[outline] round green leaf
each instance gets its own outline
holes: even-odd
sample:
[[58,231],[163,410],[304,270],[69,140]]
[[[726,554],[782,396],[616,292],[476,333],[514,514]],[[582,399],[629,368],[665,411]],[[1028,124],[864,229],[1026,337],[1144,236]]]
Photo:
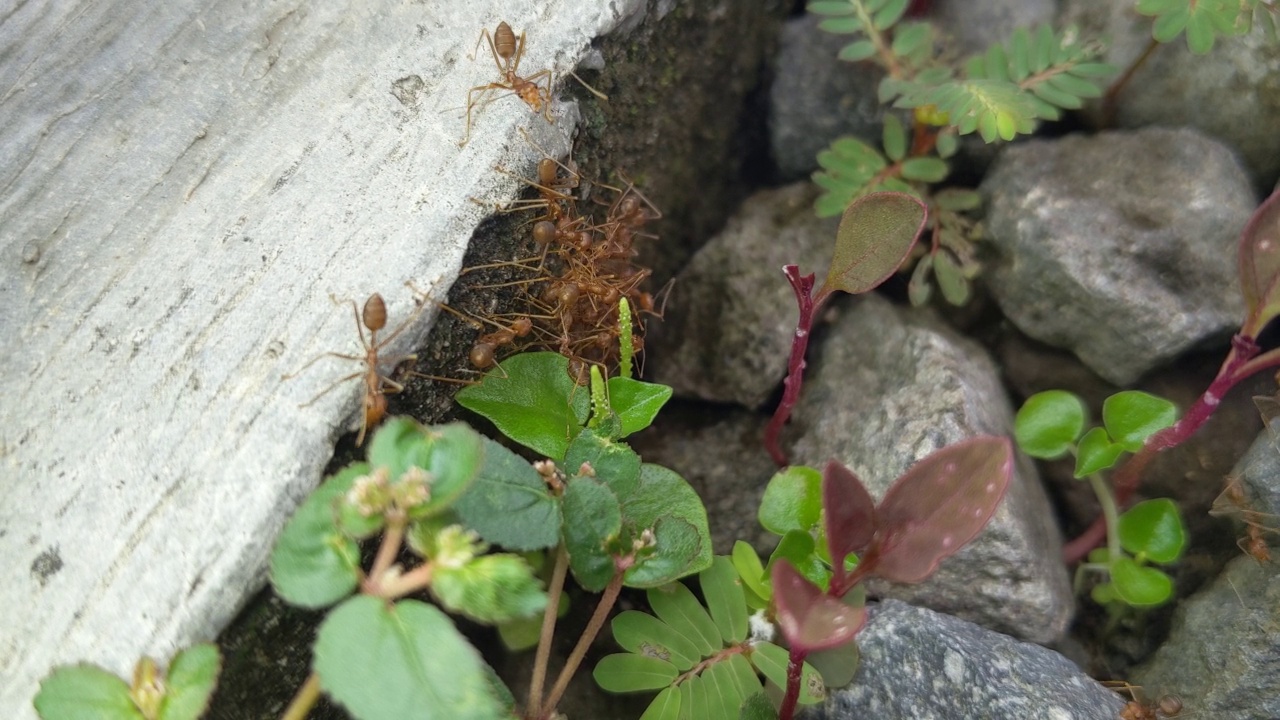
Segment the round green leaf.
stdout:
[[1107,398],[1104,402],[1102,415],[1105,426],[1112,440],[1131,452],[1137,452],[1151,435],[1173,425],[1179,416],[1176,406],[1168,400],[1140,391],[1122,391]]
[[568,371],[568,359],[558,353],[541,352],[518,354],[503,361],[498,368],[486,374],[481,383],[463,388],[454,398],[459,404],[489,419],[507,437],[554,460],[562,460],[571,440],[587,421],[589,412],[588,392],[575,384]]
[[626,586],[631,587],[653,587],[705,569],[712,563],[712,546],[706,511],[698,494],[681,476],[667,468],[652,464],[642,464],[640,474],[640,481],[631,493],[619,496],[625,523],[636,534],[647,528],[653,529],[657,542],[643,560],[626,572]]
[[774,572],[779,562],[785,560],[804,577],[818,587],[825,589],[830,585],[831,570],[816,553],[816,544],[814,538],[806,531],[794,530],[784,535],[769,558],[768,568],[770,575]]
[[500,444],[484,437],[484,464],[476,480],[452,507],[467,527],[476,531],[485,541],[513,550],[524,551],[551,547],[558,542],[561,522],[559,503],[551,495],[544,480],[528,462]]
[[818,470],[804,466],[790,466],[776,473],[769,481],[758,510],[758,520],[764,528],[778,535],[783,535],[792,530],[810,531],[820,520],[822,509],[821,491],[822,477]]
[[313,667],[325,692],[362,720],[401,720],[410,716],[422,720],[492,720],[502,715],[500,705],[492,694],[480,657],[444,613],[429,604],[406,599],[389,606],[381,599],[364,595],[351,598],[332,611],[320,626],[314,649]]
[[43,679],[34,701],[35,709],[43,720],[145,720],[130,698],[128,685],[120,678],[99,667],[87,664],[79,664],[72,666],[62,666],[54,669],[52,673]]
[[606,486],[588,477],[577,477],[568,481],[562,501],[563,520],[562,531],[565,546],[570,558],[570,567],[579,583],[588,591],[599,592],[608,584],[615,571],[613,558],[608,547],[621,531],[622,514],[616,495]]
[[591,465],[591,476],[611,489],[621,498],[633,492],[639,481],[641,461],[639,456],[627,445],[600,434],[590,428],[586,428],[569,444],[563,464],[564,471],[572,475],[580,472],[584,463]]
[[216,645],[205,643],[193,646],[180,652],[170,664],[166,674],[167,689],[160,711],[159,720],[196,720],[203,715],[215,688],[221,665],[221,659]]
[[677,668],[669,662],[653,657],[628,653],[606,655],[595,667],[592,674],[598,686],[609,692],[620,693],[654,690],[666,687],[672,683],[679,674]]
[[1035,394],[1027,399],[1016,415],[1014,426],[1014,432],[1017,443],[1022,450],[1033,457],[1043,459],[1054,459],[1067,454],[1083,430],[1086,419],[1086,409],[1080,398],[1069,392],[1060,390],[1051,390]]
[[1177,560],[1185,548],[1187,537],[1177,505],[1167,497],[1145,501],[1137,504],[1121,515],[1118,531],[1122,547],[1127,551],[1136,555],[1141,553],[1154,562],[1165,564]]
[[1077,460],[1074,475],[1077,479],[1083,478],[1114,466],[1120,456],[1124,452],[1124,448],[1118,444],[1112,443],[1106,431],[1101,427],[1093,427],[1080,440],[1077,450]]
[[350,490],[357,479],[370,473],[370,467],[365,464],[354,464],[334,475],[309,496],[286,525],[278,539],[271,557],[270,578],[276,593],[289,603],[308,608],[324,607],[342,599],[354,590],[358,582],[359,560],[359,547],[338,525],[336,506]]
[[1139,565],[1133,558],[1123,557],[1113,562],[1111,566],[1112,587],[1117,597],[1128,605],[1135,607],[1152,607],[1165,603],[1172,595],[1173,588],[1172,581],[1168,575],[1157,569]]

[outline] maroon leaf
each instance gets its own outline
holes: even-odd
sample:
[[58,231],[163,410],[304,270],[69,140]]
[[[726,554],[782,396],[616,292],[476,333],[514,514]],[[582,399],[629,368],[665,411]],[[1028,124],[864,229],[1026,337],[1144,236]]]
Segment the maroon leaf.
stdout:
[[845,210],[837,231],[837,238],[829,273],[816,296],[819,300],[837,290],[852,294],[866,292],[880,284],[901,265],[924,228],[927,215],[926,206],[913,196],[897,192],[875,192],[859,198]]
[[979,436],[942,448],[915,464],[889,489],[877,509],[880,526],[877,537],[878,563],[872,573],[887,580],[906,583],[920,582],[933,573],[941,561],[953,554],[977,535],[993,515],[1008,486],[1012,470],[1012,449],[1008,438]]
[[851,640],[864,626],[867,620],[865,607],[852,607],[831,596],[827,595],[805,578],[786,560],[781,560],[773,566],[771,581],[779,625],[791,648],[805,653],[835,647]]
[[1245,335],[1255,337],[1271,318],[1280,313],[1280,299],[1277,295],[1277,279],[1280,275],[1280,190],[1276,190],[1252,215],[1242,234],[1238,254],[1240,279],[1248,316],[1244,330]]
[[832,587],[842,587],[845,573],[844,559],[851,553],[859,552],[872,542],[876,529],[876,513],[874,501],[854,472],[832,459],[823,469],[822,502],[825,513],[825,526],[827,541],[834,572]]

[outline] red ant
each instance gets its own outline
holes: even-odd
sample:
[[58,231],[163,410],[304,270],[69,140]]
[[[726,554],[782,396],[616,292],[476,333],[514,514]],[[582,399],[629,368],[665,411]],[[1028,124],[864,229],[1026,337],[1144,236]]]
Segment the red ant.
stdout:
[[1120,692],[1127,693],[1131,699],[1124,707],[1119,716],[1120,720],[1160,720],[1177,716],[1183,711],[1183,702],[1177,695],[1169,694],[1162,695],[1159,699],[1153,702],[1143,702],[1141,688],[1123,681],[1103,683]]
[[1276,528],[1269,527],[1260,521],[1268,514],[1253,510],[1243,488],[1241,478],[1228,474],[1225,488],[1214,502],[1209,514],[1216,515],[1237,515],[1246,527],[1246,534],[1237,540],[1237,544],[1240,549],[1260,563],[1265,563],[1271,560],[1269,547],[1264,537],[1265,533],[1280,533]]
[[[487,29],[483,29],[476,45],[477,49],[481,42],[487,41],[493,58],[502,76],[502,80],[472,87],[468,92],[466,111],[466,132],[460,145],[465,145],[469,139],[471,112],[476,103],[472,96],[478,91],[482,94],[490,90],[508,90],[520,97],[535,112],[541,112],[550,124],[551,120],[550,111],[552,75],[550,70],[544,69],[526,78],[518,76],[519,64],[525,48],[525,35],[523,31],[517,39],[509,24],[504,21],[499,23],[492,37]],[[537,82],[544,77],[546,81],[545,87]]]
[[[363,415],[356,445],[361,445],[369,428],[373,427],[385,416],[387,409],[386,393],[403,391],[403,386],[378,372],[379,352],[400,334],[418,314],[416,313],[379,341],[377,333],[385,328],[387,319],[386,306],[381,294],[375,293],[366,300],[362,312],[357,312],[355,300],[350,301],[364,355],[360,355],[326,352],[314,358],[295,372],[282,376],[282,380],[292,379],[321,359],[330,356],[364,363],[364,369],[336,380],[310,400],[298,407],[309,406],[341,384],[352,379],[364,376],[365,391],[362,405]],[[395,364],[416,358],[415,354],[395,358]],[[367,340],[363,334],[366,327],[370,332]]]

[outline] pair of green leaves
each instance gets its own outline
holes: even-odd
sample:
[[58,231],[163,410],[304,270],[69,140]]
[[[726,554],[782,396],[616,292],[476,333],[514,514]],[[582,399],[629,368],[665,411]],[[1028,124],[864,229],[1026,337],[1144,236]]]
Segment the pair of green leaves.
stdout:
[[135,670],[132,685],[103,669],[89,664],[59,667],[43,680],[34,701],[35,708],[42,720],[195,720],[204,714],[215,687],[221,663],[217,647],[211,644],[199,644],[181,651],[175,656],[166,673],[160,673],[151,660],[143,658]]
[[1071,393],[1058,389],[1035,394],[1027,399],[1015,418],[1015,437],[1020,447],[1031,456],[1040,459],[1057,459],[1074,450],[1076,457],[1075,477],[1083,478],[1114,466],[1124,452],[1138,452],[1150,436],[1172,425],[1178,418],[1177,408],[1167,400],[1139,391],[1124,391],[1111,396],[1104,401],[1102,414],[1103,424],[1085,431],[1088,419],[1083,400]]
[[[605,656],[592,671],[598,685],[611,692],[660,691],[642,716],[642,720],[737,720],[745,703],[765,689],[758,675],[762,675],[776,688],[785,688],[788,657],[785,649],[766,642],[748,642],[748,609],[740,581],[730,560],[722,555],[698,575],[705,605],[683,584],[674,583],[648,591],[648,600],[654,614],[626,610],[611,622],[614,638],[627,652]],[[801,704],[818,703],[823,697],[821,680],[811,665],[804,665]]]
[[1171,499],[1160,498],[1140,502],[1120,516],[1118,526],[1120,546],[1129,554],[1112,557],[1107,548],[1097,548],[1089,554],[1089,564],[1097,566],[1105,566],[1111,579],[1094,587],[1090,595],[1102,605],[1116,600],[1134,607],[1153,607],[1165,603],[1173,595],[1173,581],[1167,574],[1147,563],[1169,564],[1177,560],[1185,548],[1187,537],[1177,506]]

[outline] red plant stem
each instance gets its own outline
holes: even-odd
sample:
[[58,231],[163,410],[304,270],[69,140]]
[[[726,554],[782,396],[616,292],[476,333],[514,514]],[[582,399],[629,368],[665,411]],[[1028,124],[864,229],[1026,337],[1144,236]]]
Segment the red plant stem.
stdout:
[[1113,127],[1117,108],[1119,94],[1126,87],[1138,70],[1149,58],[1160,43],[1152,38],[1142,53],[1133,61],[1122,75],[1109,86],[1104,95],[1102,102],[1102,117],[1100,129],[1104,130]]
[[[1255,359],[1260,349],[1253,338],[1238,333],[1232,340],[1232,346],[1217,375],[1208,388],[1176,423],[1165,429],[1152,435],[1138,452],[1129,458],[1111,478],[1118,506],[1125,507],[1139,487],[1143,471],[1159,452],[1178,446],[1189,439],[1214,413],[1229,390],[1244,379],[1263,369],[1280,365],[1280,352],[1272,351]],[[1086,531],[1066,545],[1063,551],[1064,559],[1068,564],[1080,561],[1105,538],[1105,519],[1099,516]]]
[[799,398],[805,364],[805,355],[813,324],[814,317],[829,295],[823,295],[816,299],[812,296],[815,274],[801,276],[797,265],[785,265],[783,271],[795,294],[799,308],[799,315],[788,362],[788,374],[784,382],[783,396],[764,434],[765,446],[776,465],[781,468],[789,463],[779,445],[779,438],[782,430]]
[[789,662],[787,670],[787,685],[784,697],[779,709],[779,720],[792,720],[798,701],[804,661],[808,654],[806,650],[793,647],[789,653]]
[[548,601],[544,614],[531,680],[527,705],[530,710],[538,709],[542,703],[542,698],[550,652],[556,624],[560,598],[563,592],[569,560],[567,551],[562,542],[557,551],[547,593]]
[[600,600],[588,624],[567,660],[545,701],[535,716],[548,719],[568,687],[569,682],[584,658],[591,644],[603,626],[621,591],[626,571],[634,562],[634,557],[615,561],[616,573],[604,590]]

